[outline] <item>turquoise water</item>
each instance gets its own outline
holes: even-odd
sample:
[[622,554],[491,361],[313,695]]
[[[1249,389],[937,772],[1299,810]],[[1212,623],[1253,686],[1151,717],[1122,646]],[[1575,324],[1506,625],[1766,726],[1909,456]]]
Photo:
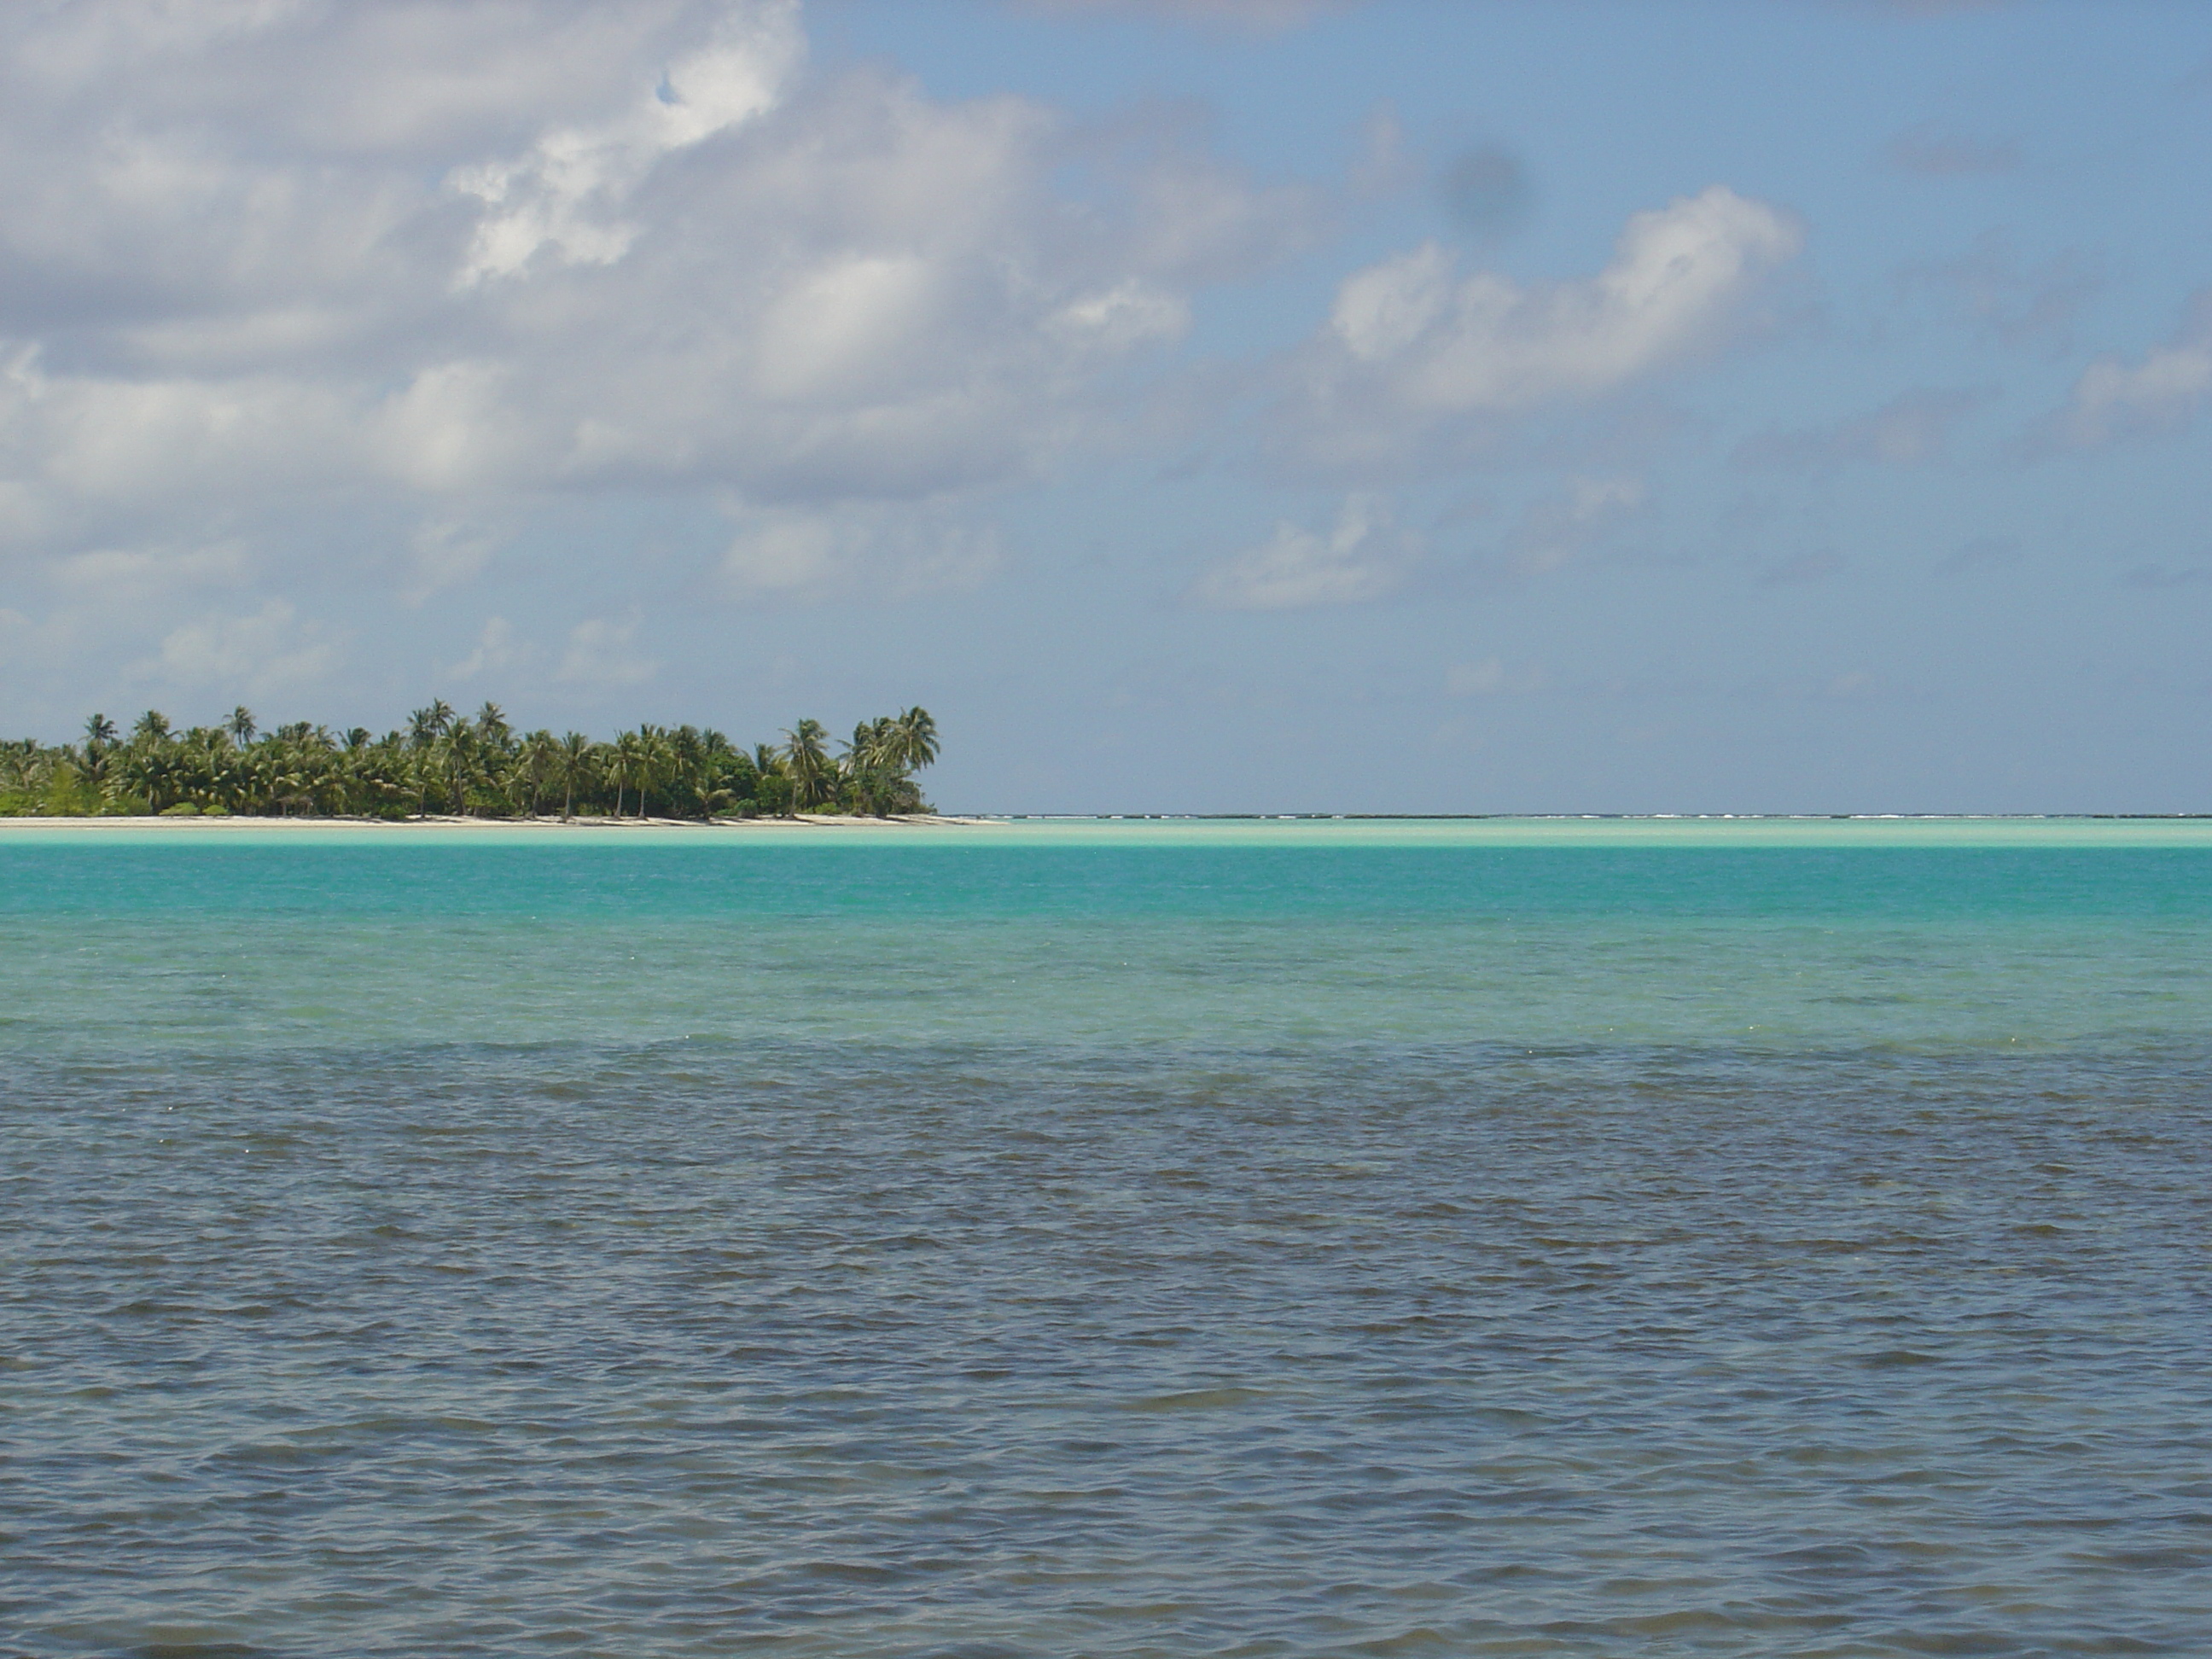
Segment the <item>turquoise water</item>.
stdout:
[[1608,823],[1054,824],[922,831],[11,830],[0,835],[0,1650],[28,1653],[1045,1655],[2197,1653],[2212,1621],[2212,1274],[2205,1265],[2212,1048],[2212,828],[2198,823]]

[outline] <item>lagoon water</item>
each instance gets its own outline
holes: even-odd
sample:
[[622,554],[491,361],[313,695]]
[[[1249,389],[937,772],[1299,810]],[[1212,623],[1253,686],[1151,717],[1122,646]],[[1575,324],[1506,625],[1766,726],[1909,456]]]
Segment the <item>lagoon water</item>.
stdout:
[[1487,824],[1042,825],[923,831],[0,831],[0,1651],[11,1654],[1049,1656],[2187,1654],[2204,1651],[2212,1600],[2212,825],[2182,823]]

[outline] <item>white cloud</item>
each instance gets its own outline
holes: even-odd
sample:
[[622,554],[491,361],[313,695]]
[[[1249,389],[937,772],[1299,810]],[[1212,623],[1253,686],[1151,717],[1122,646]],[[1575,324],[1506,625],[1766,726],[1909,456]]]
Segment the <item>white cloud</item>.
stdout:
[[641,229],[620,217],[629,194],[661,158],[761,115],[772,107],[805,52],[795,0],[768,0],[722,18],[711,40],[670,64],[659,86],[641,93],[615,118],[593,125],[556,127],[544,133],[520,161],[478,162],[454,171],[453,187],[487,205],[458,280],[465,285],[521,271],[541,249],[551,247],[568,263],[607,264],[623,257]]
[[296,481],[329,475],[334,446],[344,443],[346,412],[324,387],[275,376],[194,380],[176,376],[46,373],[36,343],[18,349],[0,380],[0,465],[22,469],[10,482],[27,494],[35,517],[66,526],[83,504],[168,503],[218,494],[244,481]]
[[406,579],[400,592],[404,604],[418,607],[436,593],[474,578],[488,566],[504,544],[505,534],[465,520],[433,520],[418,524],[410,536]]
[[1459,279],[1451,256],[1434,243],[1355,274],[1342,284],[1329,322],[1334,340],[1352,363],[1388,378],[1396,397],[1413,408],[1446,411],[1510,409],[1608,392],[1717,337],[1759,273],[1796,253],[1801,238],[1794,225],[1777,210],[1716,185],[1702,193],[1632,217],[1616,245],[1613,259],[1594,279],[1531,289],[1489,272]]
[[70,602],[112,611],[160,603],[197,589],[238,586],[248,578],[250,562],[246,550],[235,542],[214,546],[182,549],[99,549],[63,557],[52,567],[51,578]]
[[134,674],[159,678],[181,687],[241,686],[254,696],[311,684],[325,677],[340,663],[340,647],[317,623],[301,621],[291,603],[270,598],[255,612],[240,616],[210,615],[184,623],[163,637],[156,658],[134,668]]
[[2132,365],[2113,355],[2099,358],[2081,374],[2059,427],[2063,435],[2075,445],[2094,446],[2119,437],[2170,428],[2188,420],[2212,393],[2212,290],[2197,295],[2183,325],[2171,340],[2153,349]]
[[512,625],[502,617],[495,615],[489,617],[471,654],[448,672],[456,678],[465,680],[486,671],[512,667],[525,661],[534,653],[529,646],[517,640]]
[[1285,520],[1278,524],[1272,538],[1210,569],[1188,592],[1188,601],[1201,607],[1218,609],[1273,610],[1358,603],[1384,597],[1402,586],[1418,557],[1418,544],[1394,529],[1386,504],[1370,496],[1347,497],[1332,529],[1324,535]]
[[99,702],[118,702],[136,696],[143,682],[205,690],[230,685],[234,695],[255,695],[248,683],[280,690],[319,680],[343,664],[341,641],[277,599],[241,614],[239,592],[254,582],[257,561],[246,543],[228,539],[200,545],[153,544],[134,547],[95,546],[46,561],[39,616],[21,618],[19,635],[1,653],[11,707],[65,714],[70,696],[92,694]]
[[999,569],[1003,556],[994,531],[969,524],[952,512],[854,502],[827,509],[732,507],[736,532],[723,558],[723,576],[731,592],[750,599],[820,600],[838,596],[893,600],[975,586]]
[[[0,12],[0,278],[14,338],[0,340],[0,537],[40,556],[252,532],[302,504],[422,526],[393,579],[412,601],[467,575],[483,548],[453,525],[507,523],[559,494],[629,489],[723,497],[846,525],[900,508],[941,519],[939,504],[1046,475],[1064,455],[1110,436],[1127,395],[1126,371],[1188,331],[1194,294],[1310,243],[1328,208],[1317,190],[1253,184],[1164,113],[1083,127],[1016,96],[941,101],[880,66],[810,71],[793,0],[503,0],[498,4],[174,6],[88,3]],[[260,536],[276,575],[284,537]]]
[[619,622],[606,618],[588,619],[572,629],[556,678],[562,682],[593,689],[605,689],[637,684],[652,678],[659,670],[659,663],[639,656],[634,648],[641,619],[635,612]]
[[890,391],[910,369],[912,356],[925,350],[929,331],[951,298],[940,287],[942,271],[915,252],[846,257],[806,273],[769,303],[754,361],[759,386],[770,398],[793,400],[866,398]]
[[50,544],[54,538],[53,505],[40,490],[21,480],[0,479],[0,552]]
[[428,494],[449,494],[480,486],[527,480],[539,471],[541,447],[549,434],[538,430],[529,410],[515,405],[515,372],[507,364],[480,359],[436,363],[422,368],[401,389],[364,413],[356,428],[362,463],[385,477]]
[[1179,339],[1190,327],[1189,307],[1183,298],[1133,277],[1104,291],[1079,296],[1063,307],[1048,319],[1048,326],[1062,338],[1091,350],[1112,356],[1147,343]]

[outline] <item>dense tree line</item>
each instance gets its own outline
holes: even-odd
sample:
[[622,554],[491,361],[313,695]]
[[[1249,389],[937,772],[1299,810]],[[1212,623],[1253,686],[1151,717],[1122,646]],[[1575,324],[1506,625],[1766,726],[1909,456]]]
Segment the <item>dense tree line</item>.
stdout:
[[894,814],[930,811],[912,775],[939,755],[936,723],[921,708],[857,725],[849,741],[835,744],[818,721],[801,719],[777,744],[744,749],[714,729],[645,726],[600,742],[578,732],[514,732],[495,703],[465,718],[440,700],[412,714],[405,729],[376,735],[359,726],[343,733],[302,722],[263,732],[242,706],[223,725],[176,730],[161,713],[149,710],[126,735],[100,714],[89,719],[81,742],[50,747],[31,740],[0,743],[0,815],[344,816],[394,819],[431,816],[705,818],[802,813]]

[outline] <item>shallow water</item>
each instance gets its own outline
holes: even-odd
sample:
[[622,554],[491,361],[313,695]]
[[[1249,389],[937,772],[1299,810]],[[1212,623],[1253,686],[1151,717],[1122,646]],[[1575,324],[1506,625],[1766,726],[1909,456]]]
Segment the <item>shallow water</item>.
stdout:
[[2192,831],[1702,833],[1698,844],[1622,834],[1059,826],[1025,833],[821,837],[0,837],[0,1634],[22,1653],[1027,1655],[2196,1653],[2212,1620],[2212,849]]

